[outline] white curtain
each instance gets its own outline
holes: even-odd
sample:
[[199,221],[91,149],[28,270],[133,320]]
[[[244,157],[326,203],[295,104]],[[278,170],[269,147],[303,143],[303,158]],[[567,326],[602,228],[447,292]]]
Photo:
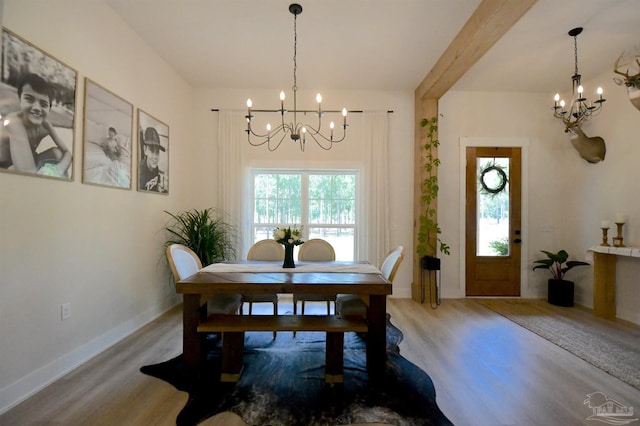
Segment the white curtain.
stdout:
[[367,260],[379,266],[390,248],[389,227],[389,185],[388,152],[389,128],[388,124],[389,116],[388,112],[364,112],[363,117],[363,144],[362,156],[364,163],[362,191],[362,209],[363,225],[361,235],[359,239],[361,249],[358,258]]
[[243,174],[241,158],[241,143],[246,143],[242,137],[246,134],[242,131],[246,122],[243,113],[226,110],[220,110],[219,114],[218,139],[218,165],[217,182],[218,206],[229,215],[230,220],[238,229],[237,241],[234,246],[238,248],[237,255],[241,256],[243,252],[242,242],[243,238],[242,232],[244,228],[243,203]]
[[[360,193],[360,226],[357,241],[356,259],[369,261],[378,266],[390,249],[389,214],[389,171],[388,166],[389,116],[388,112],[364,112],[358,124],[352,124],[362,126],[360,159],[362,163]],[[218,147],[218,205],[232,217],[240,232],[244,229],[250,229],[250,209],[244,204],[251,197],[247,190],[252,186],[244,180],[250,179],[241,157],[243,144],[247,144],[245,129],[246,123],[244,113],[221,110],[219,114]],[[238,255],[242,255],[248,247],[243,247],[244,238],[240,234],[237,243]],[[284,145],[281,149],[287,149]],[[304,155],[313,154],[309,152]]]

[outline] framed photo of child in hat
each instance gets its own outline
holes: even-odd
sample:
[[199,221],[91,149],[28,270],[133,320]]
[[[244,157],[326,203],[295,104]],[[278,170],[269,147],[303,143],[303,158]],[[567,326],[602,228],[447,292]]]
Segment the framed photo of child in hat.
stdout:
[[167,194],[169,190],[169,127],[165,124],[138,108],[139,142],[138,183],[137,185],[138,191]]

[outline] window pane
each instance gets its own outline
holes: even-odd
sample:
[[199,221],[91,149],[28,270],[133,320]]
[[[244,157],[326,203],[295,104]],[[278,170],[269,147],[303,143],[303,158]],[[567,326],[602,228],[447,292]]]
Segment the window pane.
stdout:
[[303,225],[306,238],[322,238],[328,240],[339,253],[339,260],[353,260],[355,251],[356,203],[356,173],[348,170],[343,173],[333,171],[299,172],[286,171],[282,172],[259,171],[254,174],[253,204],[254,208],[251,235],[252,243],[265,238],[272,238],[272,231],[276,226]]
[[300,196],[301,186],[301,175],[278,174],[277,177],[277,189],[278,211],[278,216],[276,222],[281,223],[300,223],[301,219],[301,200]]
[[355,200],[341,199],[343,200],[335,200],[333,204],[334,208],[333,215],[334,221],[331,223],[342,224],[355,224]]
[[279,174],[265,173],[263,174],[256,174],[254,178],[254,223],[299,223],[301,220],[301,201],[300,197],[301,185],[301,174]]
[[332,245],[336,254],[336,260],[347,261],[354,260],[354,247],[355,241],[354,228],[326,228],[309,228],[309,239],[316,238],[324,239]]
[[328,174],[324,175],[309,175],[309,222],[315,224],[355,224],[355,174]]
[[266,239],[272,239],[273,237],[273,233],[274,227],[255,227],[254,230],[253,240],[251,241],[255,242]]
[[477,227],[478,231],[476,252],[478,256],[509,256],[509,230],[510,226],[509,215],[509,158],[477,158],[477,165],[478,180],[477,189]]

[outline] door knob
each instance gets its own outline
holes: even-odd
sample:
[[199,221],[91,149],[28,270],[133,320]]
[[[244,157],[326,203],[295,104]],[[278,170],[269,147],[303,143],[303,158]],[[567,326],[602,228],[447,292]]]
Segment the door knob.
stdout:
[[520,243],[523,241],[519,238],[517,238],[512,241],[515,243]]

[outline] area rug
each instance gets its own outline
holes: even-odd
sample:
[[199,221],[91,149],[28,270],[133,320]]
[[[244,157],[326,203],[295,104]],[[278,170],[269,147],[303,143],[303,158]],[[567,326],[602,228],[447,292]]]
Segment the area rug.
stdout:
[[640,390],[640,371],[638,367],[640,360],[640,331],[631,330],[627,327],[616,326],[615,322],[601,320],[598,327],[584,321],[573,315],[569,315],[564,311],[579,308],[555,308],[540,300],[516,300],[500,299],[498,300],[482,300],[478,302],[519,325],[531,331],[635,388]]
[[208,337],[208,359],[199,380],[184,372],[181,355],[163,363],[141,367],[142,372],[166,381],[178,389],[189,393],[188,401],[176,420],[177,425],[194,425],[223,411],[231,411],[237,414],[249,425],[287,426],[340,425],[377,422],[399,426],[444,425],[452,424],[437,406],[435,389],[432,381],[426,373],[400,355],[398,345],[402,339],[402,333],[387,320],[387,360],[386,369],[380,380],[370,381],[366,371],[366,352],[363,337],[355,333],[345,333],[344,366],[344,384],[327,384],[324,380],[325,352],[325,333],[298,332],[294,338],[291,332],[280,332],[274,340],[272,333],[245,333],[244,369],[238,383],[223,383],[219,382],[220,366],[220,339],[216,334]]

